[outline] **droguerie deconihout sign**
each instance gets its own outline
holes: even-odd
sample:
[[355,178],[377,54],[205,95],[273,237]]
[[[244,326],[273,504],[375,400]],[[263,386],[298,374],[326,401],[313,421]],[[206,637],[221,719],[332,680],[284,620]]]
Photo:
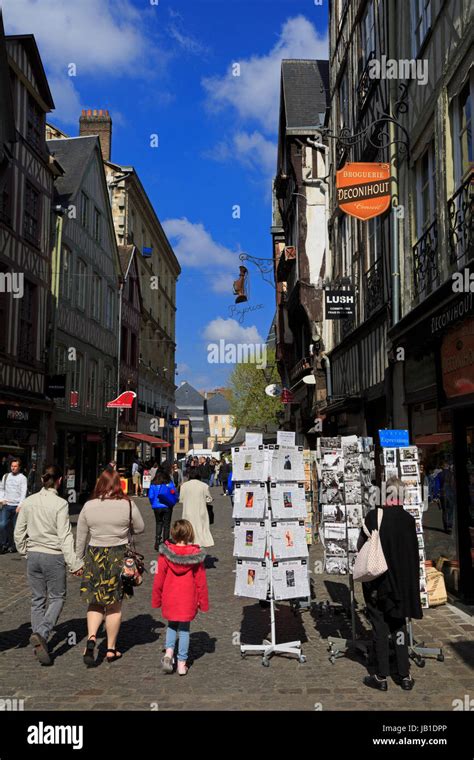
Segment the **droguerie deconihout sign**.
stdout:
[[368,220],[382,214],[389,208],[391,199],[391,187],[390,164],[386,163],[349,163],[336,172],[337,202],[342,211],[360,220]]

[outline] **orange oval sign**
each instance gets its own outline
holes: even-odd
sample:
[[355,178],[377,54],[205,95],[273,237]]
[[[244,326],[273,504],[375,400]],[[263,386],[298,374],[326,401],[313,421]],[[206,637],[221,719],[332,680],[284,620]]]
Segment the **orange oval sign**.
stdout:
[[368,163],[356,162],[347,164],[336,173],[337,202],[342,211],[363,221],[373,218],[383,213],[389,208],[391,199],[391,187],[390,164],[386,163]]

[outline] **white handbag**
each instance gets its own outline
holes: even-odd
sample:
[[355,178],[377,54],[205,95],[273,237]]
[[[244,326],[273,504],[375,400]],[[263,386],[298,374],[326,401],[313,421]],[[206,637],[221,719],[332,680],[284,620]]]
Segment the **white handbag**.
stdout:
[[368,538],[357,554],[353,567],[353,580],[361,582],[369,582],[379,577],[388,570],[380,539],[380,530],[383,514],[382,510],[377,510],[377,528],[370,533],[364,523],[362,527]]

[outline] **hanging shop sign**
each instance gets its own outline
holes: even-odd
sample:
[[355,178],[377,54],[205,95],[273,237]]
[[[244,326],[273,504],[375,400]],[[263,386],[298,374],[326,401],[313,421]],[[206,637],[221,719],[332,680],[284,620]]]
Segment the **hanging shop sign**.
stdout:
[[444,337],[441,348],[441,359],[443,387],[447,397],[452,398],[474,393],[474,318],[471,318],[452,331]]
[[348,163],[341,169],[336,172],[337,202],[343,212],[360,220],[365,221],[381,215],[389,208],[391,200],[391,187],[390,164],[386,163],[358,163]]
[[403,448],[409,446],[409,435],[408,430],[390,429],[379,430],[380,446],[384,448]]
[[352,289],[348,289],[344,290],[325,290],[325,315],[326,319],[341,319],[355,317],[355,291]]
[[71,391],[70,394],[70,407],[73,408],[78,408],[79,404],[79,392],[77,391]]
[[132,407],[134,399],[136,398],[136,393],[132,391],[126,391],[118,396],[117,398],[107,403],[107,408],[124,408],[129,409]]
[[294,396],[292,392],[288,389],[284,388],[285,389],[282,389],[280,398],[281,402],[285,404],[289,404],[293,403],[294,399]]
[[50,399],[57,398],[66,398],[66,377],[65,373],[60,375],[51,375],[47,376],[46,381],[46,394]]

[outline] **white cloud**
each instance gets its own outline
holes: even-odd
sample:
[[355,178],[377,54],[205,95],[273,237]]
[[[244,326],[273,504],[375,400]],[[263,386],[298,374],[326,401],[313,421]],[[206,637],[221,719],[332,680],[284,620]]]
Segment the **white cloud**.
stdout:
[[56,112],[60,118],[61,122],[68,124],[77,123],[83,106],[81,104],[80,96],[74,86],[71,78],[56,74],[51,74],[48,78],[49,84],[55,105],[55,111],[51,118],[54,123]]
[[278,129],[278,116],[281,60],[287,58],[328,58],[328,38],[320,35],[310,21],[303,16],[299,15],[286,21],[277,42],[267,55],[259,56],[255,55],[249,58],[235,61],[240,64],[240,76],[233,76],[232,63],[225,75],[205,78],[202,83],[207,93],[207,101],[210,108],[218,110],[226,106],[231,106],[236,109],[241,118],[255,120],[268,132],[273,133]]
[[[137,9],[130,0],[81,0],[77,2],[59,2],[52,0],[3,0],[4,21],[7,33],[34,34],[46,69],[56,109],[53,119],[67,124],[77,123],[80,113],[80,96],[77,90],[83,75],[106,76],[140,75],[149,77],[151,69],[147,56],[150,44],[142,30],[145,25],[145,12]],[[70,77],[67,69],[71,63],[76,65],[76,77]],[[154,44],[155,57],[163,61],[162,51],[157,51]],[[90,107],[95,104],[87,103],[83,105]]]
[[189,372],[190,371],[190,367],[188,364],[184,363],[178,363],[176,368],[177,374],[185,374]]
[[277,146],[274,142],[265,138],[260,131],[255,130],[252,132],[239,131],[226,141],[220,142],[213,150],[206,153],[206,157],[219,161],[225,162],[238,160],[242,165],[256,171],[261,175],[270,180],[275,172]]
[[210,50],[196,38],[179,29],[176,24],[170,24],[167,29],[168,33],[172,39],[174,39],[185,52],[195,55],[206,55]]
[[40,51],[50,65],[67,74],[68,63],[76,63],[78,76],[82,73],[118,73],[129,70],[129,66],[141,56],[144,39],[138,28],[143,17],[129,0],[114,1],[110,0],[85,0],[59,3],[55,0],[3,0],[5,24],[8,32],[23,33],[33,33],[36,38]]
[[179,219],[169,219],[163,222],[163,227],[171,243],[181,265],[193,268],[198,268],[209,272],[209,283],[213,291],[221,293],[225,292],[229,293],[232,288],[232,282],[237,278],[239,262],[238,258],[239,250],[234,251],[214,241],[211,235],[205,228],[202,223],[193,223],[184,217]]
[[256,326],[243,327],[235,319],[226,319],[219,317],[208,323],[203,332],[204,338],[211,341],[219,341],[221,338],[230,343],[257,343],[261,344],[265,342],[260,335]]

